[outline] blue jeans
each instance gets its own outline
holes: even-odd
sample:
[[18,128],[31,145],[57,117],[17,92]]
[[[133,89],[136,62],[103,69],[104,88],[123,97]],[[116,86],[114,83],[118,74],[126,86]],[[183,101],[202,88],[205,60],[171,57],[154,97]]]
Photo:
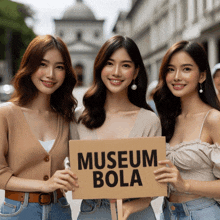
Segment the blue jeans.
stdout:
[[[77,220],[93,220],[91,219],[98,220],[112,220],[111,215],[110,205],[109,200],[105,199],[101,199],[103,200],[83,200],[81,205],[81,209],[78,217]],[[151,205],[149,207],[140,212],[134,213],[129,216],[128,220],[156,220],[156,218],[152,208]]]
[[205,197],[201,198],[182,203],[174,203],[170,202],[165,198],[163,206],[163,212],[161,215],[160,220],[219,220],[220,218],[220,207],[218,203],[213,199],[212,199]]
[[52,203],[48,205],[41,205],[38,203],[28,203],[28,199],[29,193],[25,193],[25,197],[23,205],[21,202],[5,198],[5,200],[1,206],[0,209],[0,220],[71,220],[71,213],[70,206],[67,201],[65,197],[61,197],[58,201],[56,198],[56,192],[54,192],[54,203]]

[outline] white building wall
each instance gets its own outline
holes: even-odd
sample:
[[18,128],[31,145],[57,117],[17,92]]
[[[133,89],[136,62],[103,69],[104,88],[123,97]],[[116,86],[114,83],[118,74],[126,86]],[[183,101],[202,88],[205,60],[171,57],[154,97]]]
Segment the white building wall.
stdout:
[[167,49],[174,43],[180,40],[194,40],[207,45],[210,65],[211,69],[215,64],[216,62],[220,62],[220,47],[219,49],[220,41],[220,0],[140,0],[138,5],[133,9],[130,12],[127,17],[127,23],[130,29],[128,27],[126,34],[130,37],[137,43],[143,57],[144,63],[147,68],[150,75],[149,77],[151,81],[157,78],[160,63]]
[[[99,22],[79,22],[75,21],[69,22],[71,21],[66,22],[64,21],[60,21],[56,26],[55,34],[59,36],[60,36],[61,31],[63,34],[62,39],[67,43],[73,42],[73,41],[77,40],[77,33],[80,32],[82,33],[82,39],[88,42],[99,45],[103,45],[102,44],[104,40],[103,31],[103,24]],[[99,37],[95,37],[95,33],[97,32],[100,34]]]

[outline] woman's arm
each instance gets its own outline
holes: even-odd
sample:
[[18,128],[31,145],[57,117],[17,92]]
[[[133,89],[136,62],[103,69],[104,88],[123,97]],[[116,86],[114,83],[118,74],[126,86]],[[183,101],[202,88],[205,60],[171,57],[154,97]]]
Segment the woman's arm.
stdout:
[[155,178],[159,183],[169,183],[173,185],[179,192],[189,192],[189,193],[207,197],[216,198],[220,198],[220,180],[210,181],[206,181],[186,180],[182,179],[178,169],[174,166],[170,160],[165,160],[157,162],[161,165],[168,165],[168,167],[163,167],[155,171],[154,170]]
[[[199,181],[188,179],[190,180],[183,180],[177,168],[173,164],[170,160],[166,160],[162,161],[158,161],[160,165],[169,165],[161,168],[154,172],[156,180],[161,183],[170,183],[180,192],[187,192],[201,196],[215,198],[220,198],[220,180],[208,181]],[[216,110],[212,110],[205,121],[201,138],[202,142],[208,142],[216,144],[216,149],[211,147],[209,148],[210,152],[207,152],[207,157],[214,163],[217,169],[220,177],[220,119],[220,112]]]
[[56,171],[52,177],[46,181],[27,179],[21,178],[13,176],[10,178],[6,185],[6,190],[18,191],[29,192],[46,192],[44,193],[52,192],[58,189],[62,189],[66,191],[72,190],[76,187],[78,187],[77,178],[75,174],[71,171],[68,169],[64,169],[66,170],[62,170]]

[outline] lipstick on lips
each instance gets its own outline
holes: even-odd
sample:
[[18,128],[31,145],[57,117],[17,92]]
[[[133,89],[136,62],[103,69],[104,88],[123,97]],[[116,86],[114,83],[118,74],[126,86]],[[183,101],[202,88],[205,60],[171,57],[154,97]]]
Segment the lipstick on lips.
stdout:
[[109,79],[111,84],[117,86],[122,84],[123,80],[113,79]]
[[176,90],[181,90],[186,86],[183,84],[173,84],[173,88]]
[[55,84],[55,83],[51,81],[47,81],[41,80],[43,85],[46,87],[50,88],[54,86]]

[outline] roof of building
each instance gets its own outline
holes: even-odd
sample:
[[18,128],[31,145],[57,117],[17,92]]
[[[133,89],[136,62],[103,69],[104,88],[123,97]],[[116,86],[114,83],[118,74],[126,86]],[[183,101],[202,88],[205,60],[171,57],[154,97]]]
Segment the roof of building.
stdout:
[[96,20],[95,16],[91,9],[86,5],[83,2],[83,0],[77,0],[75,4],[67,9],[64,13],[63,18],[63,19],[68,20]]

